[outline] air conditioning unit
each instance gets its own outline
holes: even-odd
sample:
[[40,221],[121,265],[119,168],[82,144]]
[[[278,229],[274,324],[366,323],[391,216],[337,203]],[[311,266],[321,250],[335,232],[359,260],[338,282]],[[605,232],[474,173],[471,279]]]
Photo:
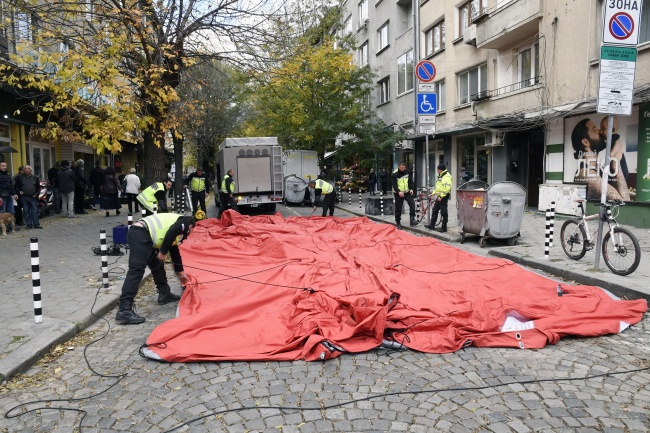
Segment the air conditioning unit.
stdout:
[[487,132],[485,135],[485,146],[494,147],[503,146],[504,144],[504,136],[505,134],[501,132]]
[[463,40],[465,44],[474,45],[476,45],[477,30],[477,26],[474,24],[467,27],[463,30]]
[[470,96],[470,101],[479,101],[487,99],[491,97],[491,91],[487,90],[483,90],[479,92],[471,95]]
[[359,21],[357,31],[359,31],[362,29],[367,29],[369,21],[369,19],[364,19],[366,20],[361,20]]

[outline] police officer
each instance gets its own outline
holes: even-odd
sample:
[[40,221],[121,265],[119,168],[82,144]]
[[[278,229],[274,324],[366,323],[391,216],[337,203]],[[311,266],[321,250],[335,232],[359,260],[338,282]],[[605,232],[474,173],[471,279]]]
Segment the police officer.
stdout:
[[199,211],[197,206],[200,202],[201,209],[204,213],[207,212],[205,201],[206,194],[209,194],[210,190],[210,183],[208,178],[200,166],[197,170],[189,175],[186,182],[190,189],[191,195],[192,205],[194,212]]
[[193,217],[170,213],[165,213],[145,217],[133,224],[127,233],[127,242],[130,248],[129,263],[129,268],[122,288],[116,320],[120,324],[139,324],[145,322],[145,318],[136,314],[133,308],[133,303],[136,296],[146,267],[149,267],[159,293],[158,298],[158,304],[162,305],[180,300],[180,296],[173,294],[168,283],[164,266],[164,262],[169,252],[173,265],[181,284],[185,285],[188,280],[183,268],[181,256],[178,246],[189,234],[196,223]]
[[450,174],[446,169],[445,164],[439,164],[437,167],[438,176],[436,182],[433,194],[437,195],[437,199],[432,208],[432,220],[431,218],[432,225],[424,226],[429,229],[434,230],[435,221],[437,220],[438,214],[440,211],[442,220],[442,224],[439,232],[443,233],[447,231],[448,215],[448,203],[452,186],[452,178]]
[[316,180],[309,181],[310,197],[314,212],[316,209],[316,196],[323,195],[323,208],[322,215],[323,217],[327,216],[327,212],[329,208],[329,215],[333,216],[335,205],[335,198],[334,187],[329,183],[320,178]]
[[392,173],[392,188],[395,195],[395,215],[396,225],[398,229],[402,229],[401,218],[403,203],[406,200],[409,206],[410,224],[411,226],[415,226],[418,224],[415,219],[415,205],[413,189],[414,185],[412,175],[410,171],[406,169],[405,162],[400,162],[397,171]]
[[167,191],[171,189],[172,185],[172,180],[168,178],[161,182],[157,182],[141,191],[136,198],[142,207],[146,209],[148,215],[152,215],[154,204],[157,204],[157,211],[162,213],[167,212],[167,205],[166,201]]
[[234,179],[234,170],[230,169],[224,177],[221,183],[220,195],[221,199],[217,218],[220,218],[224,211],[230,206],[232,209],[237,211],[237,202],[234,196],[235,189],[236,185]]

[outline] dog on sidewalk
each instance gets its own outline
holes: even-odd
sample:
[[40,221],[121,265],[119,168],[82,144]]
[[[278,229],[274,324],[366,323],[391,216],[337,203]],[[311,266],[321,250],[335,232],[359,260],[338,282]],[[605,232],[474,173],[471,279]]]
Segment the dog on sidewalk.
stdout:
[[14,228],[15,230],[15,219],[13,214],[9,213],[0,213],[0,228],[2,231],[2,236],[6,236],[7,229],[7,225],[11,224]]

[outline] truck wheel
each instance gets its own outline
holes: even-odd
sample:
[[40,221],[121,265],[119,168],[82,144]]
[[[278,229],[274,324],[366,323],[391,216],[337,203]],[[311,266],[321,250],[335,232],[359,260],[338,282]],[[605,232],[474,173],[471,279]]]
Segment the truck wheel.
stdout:
[[276,211],[276,203],[272,203],[270,204],[266,204],[265,207],[265,213],[274,214]]

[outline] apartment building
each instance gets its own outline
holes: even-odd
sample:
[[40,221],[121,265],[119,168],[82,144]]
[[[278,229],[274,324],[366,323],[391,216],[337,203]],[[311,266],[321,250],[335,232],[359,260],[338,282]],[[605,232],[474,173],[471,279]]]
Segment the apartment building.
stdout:
[[[596,189],[581,169],[588,162],[572,143],[572,133],[590,121],[602,134],[607,132],[607,115],[597,113],[600,62],[603,33],[603,0],[577,0],[561,3],[542,0],[378,0],[347,0],[342,6],[342,32],[357,34],[356,62],[374,69],[377,83],[371,106],[385,122],[405,131],[408,139],[395,149],[395,162],[404,161],[415,168],[418,187],[435,183],[435,166],[441,161],[447,164],[457,186],[471,179],[487,182],[514,181],[526,187],[528,207],[545,209],[551,200],[557,202],[559,213],[577,213],[573,198],[582,195],[596,196]],[[615,115],[614,143],[618,168],[624,173],[627,192],[618,192],[635,206],[627,206],[628,212],[646,213],[650,223],[650,197],[650,134],[646,136],[646,116],[650,116],[650,27],[650,5],[642,11],[641,1],[627,0],[620,3],[639,9],[639,40],[631,115]],[[419,83],[412,72],[419,60],[428,60],[437,67],[433,83],[437,96],[436,133],[427,136],[418,133],[415,102]]]

